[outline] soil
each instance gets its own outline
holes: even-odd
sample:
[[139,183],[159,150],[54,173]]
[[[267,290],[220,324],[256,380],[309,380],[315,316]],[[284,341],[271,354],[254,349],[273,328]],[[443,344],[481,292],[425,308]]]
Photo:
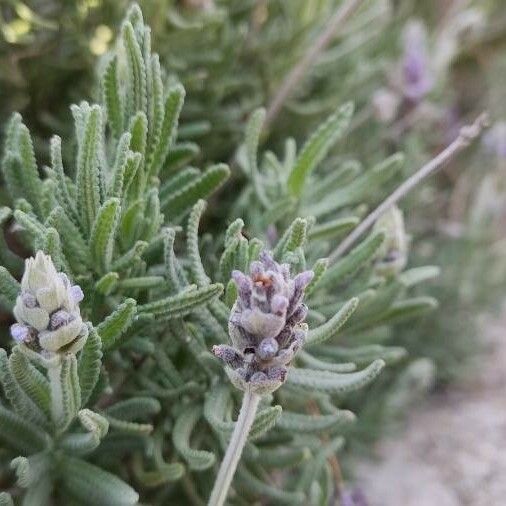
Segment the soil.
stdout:
[[369,506],[506,506],[506,311],[503,316],[495,319],[487,318],[483,326],[483,338],[486,342],[488,350],[476,375],[444,393],[437,394],[409,415],[404,435],[400,434],[394,439],[381,441],[375,449],[375,460],[359,464],[357,468],[357,484],[366,496]]

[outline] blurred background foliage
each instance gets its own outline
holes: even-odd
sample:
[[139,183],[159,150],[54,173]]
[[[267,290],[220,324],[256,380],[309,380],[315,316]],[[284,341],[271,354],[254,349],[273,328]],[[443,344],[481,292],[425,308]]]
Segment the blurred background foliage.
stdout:
[[[504,82],[506,75],[506,14],[502,0],[428,0],[366,0],[316,59],[279,114],[264,131],[261,148],[281,152],[281,141],[292,135],[300,143],[337,105],[353,99],[357,109],[347,137],[339,146],[339,155],[330,161],[327,172],[353,155],[366,168],[399,150],[406,153],[406,175],[413,172],[454,138],[459,127],[487,108],[495,122],[506,117]],[[376,435],[379,418],[392,421],[397,413],[435,383],[441,386],[467,373],[481,346],[476,324],[481,312],[495,307],[504,288],[506,208],[506,128],[498,123],[481,142],[457,158],[432,180],[419,188],[402,203],[410,236],[410,265],[440,264],[443,273],[429,288],[440,301],[440,309],[384,336],[373,336],[372,341],[404,346],[415,360],[402,364],[405,372],[389,371],[368,391],[356,396],[351,407],[361,415],[356,430],[362,445]],[[317,38],[331,15],[343,2],[336,0],[147,0],[140,2],[152,33],[153,45],[167,70],[166,82],[180,81],[188,91],[178,138],[197,151],[202,162],[234,160],[237,146],[242,142],[246,120],[257,107],[268,105],[288,72]],[[116,29],[129,2],[125,0],[1,0],[0,5],[0,133],[12,111],[20,111],[34,135],[38,153],[43,158],[50,133],[69,137],[69,105],[77,100],[96,97],[94,74],[101,71],[100,58],[110,49]],[[406,51],[406,30],[413,18],[426,30],[426,68],[431,81],[430,89],[415,101],[406,100],[402,79],[402,66]],[[230,185],[240,191],[245,177],[236,169],[230,183],[220,195],[220,205],[211,207],[216,218],[228,220],[236,197]],[[377,204],[400,179],[371,190],[370,206]],[[205,226],[212,231],[213,219]]]

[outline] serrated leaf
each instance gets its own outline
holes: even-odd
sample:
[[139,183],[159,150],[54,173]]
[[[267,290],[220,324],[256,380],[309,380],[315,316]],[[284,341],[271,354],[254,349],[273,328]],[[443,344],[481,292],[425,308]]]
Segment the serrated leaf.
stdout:
[[218,164],[208,168],[196,179],[192,181],[176,192],[172,193],[162,204],[163,211],[170,222],[176,223],[182,219],[199,199],[204,199],[221,186],[228,177],[230,173],[229,167],[224,164]]
[[146,67],[140,46],[135,35],[134,28],[130,22],[125,22],[122,27],[122,41],[126,52],[129,75],[127,80],[128,86],[128,97],[129,113],[130,117],[138,111],[142,111],[146,112],[147,108],[147,96]]
[[108,63],[105,70],[102,82],[103,101],[106,107],[108,121],[112,132],[117,139],[123,130],[123,112],[121,100],[119,93],[119,84],[117,80],[117,61],[115,56]]
[[91,232],[90,243],[90,250],[95,264],[103,273],[109,270],[113,254],[114,242],[120,214],[120,201],[116,198],[109,198],[102,206],[98,212]]
[[19,283],[8,271],[4,266],[0,266],[0,294],[2,294],[12,309],[14,307],[17,297],[20,293],[21,288]]
[[46,416],[50,416],[50,391],[49,384],[46,378],[37,368],[33,366],[25,355],[20,351],[18,347],[14,347],[9,358],[9,364],[11,373],[14,379],[23,390],[26,395],[33,401]]
[[298,156],[287,182],[290,193],[296,197],[300,196],[307,178],[316,167],[325,157],[330,149],[340,137],[344,134],[353,113],[353,106],[350,102],[339,108],[336,112],[328,118],[306,142]]
[[26,419],[26,417],[17,414],[0,405],[0,438],[4,444],[15,449],[22,454],[27,455],[31,454],[37,451],[42,451],[48,446],[50,439],[48,434],[43,431],[40,427]]
[[137,310],[136,300],[132,299],[126,299],[122,304],[117,307],[115,311],[108,316],[103,322],[99,324],[96,330],[101,339],[103,349],[107,350],[114,346],[117,341],[121,336],[130,326],[133,323]]
[[181,317],[186,315],[193,311],[200,306],[203,305],[220,296],[224,287],[220,284],[213,284],[197,289],[196,288],[156,301],[139,306],[139,313],[150,313],[158,317],[158,321],[166,320]]
[[[99,162],[102,128],[102,111],[99,105],[95,105],[90,107],[83,124],[83,136],[78,148],[76,181],[78,193],[77,197],[79,214],[85,230],[90,231],[95,219],[96,214],[100,206],[100,173]],[[76,129],[79,130],[79,126],[76,123]]]
[[283,412],[277,423],[277,427],[284,430],[295,433],[304,433],[319,432],[331,429],[335,429],[345,424],[352,423],[355,419],[355,415],[350,411],[344,410],[340,410],[334,414],[314,416],[284,411]]
[[102,355],[102,345],[101,340],[96,330],[91,324],[88,324],[88,338],[83,348],[80,353],[78,363],[78,370],[79,382],[81,391],[82,405],[86,405],[98,382],[100,374]]
[[375,379],[384,367],[385,363],[383,360],[376,360],[366,368],[358,372],[346,373],[342,374],[318,370],[294,368],[289,370],[287,383],[296,387],[308,390],[318,390],[330,393],[336,393],[340,394],[345,393],[359,389],[365,386]]
[[106,409],[105,412],[108,416],[111,416],[120,420],[129,421],[142,421],[150,418],[159,413],[161,409],[160,401],[152,397],[131,397],[131,398],[118,402]]
[[356,309],[358,305],[359,299],[355,297],[346,302],[339,312],[326,323],[316,328],[309,331],[307,335],[305,344],[308,346],[319,344],[335,337],[339,331]]
[[199,471],[207,469],[213,465],[215,461],[215,455],[209,451],[199,450],[190,447],[190,437],[202,415],[202,408],[199,406],[189,406],[183,411],[182,411],[176,420],[172,433],[172,438],[174,446],[178,452],[188,464],[189,469]]
[[347,255],[332,266],[327,269],[320,282],[320,287],[327,287],[341,282],[355,273],[363,266],[372,260],[375,254],[385,239],[385,235],[382,231],[371,233],[368,237],[352,250]]
[[136,491],[127,484],[114,475],[82,460],[64,456],[59,467],[62,484],[67,493],[79,500],[87,504],[99,504],[103,506],[120,506],[135,505],[140,497]]
[[202,262],[199,251],[198,230],[201,217],[205,209],[206,205],[205,201],[199,200],[193,208],[188,219],[187,230],[187,253],[190,263],[191,280],[199,286],[205,286],[209,284],[210,280],[205,271]]
[[184,101],[185,91],[181,85],[177,85],[169,89],[165,102],[164,114],[160,132],[156,140],[156,143],[149,166],[149,175],[156,176],[160,171],[174,142],[176,134],[179,119],[179,115]]

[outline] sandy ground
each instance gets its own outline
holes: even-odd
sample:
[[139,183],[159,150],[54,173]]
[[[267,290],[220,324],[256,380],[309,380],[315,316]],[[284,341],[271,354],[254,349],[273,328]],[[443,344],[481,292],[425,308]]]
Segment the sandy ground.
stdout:
[[444,394],[437,395],[410,415],[405,432],[398,439],[382,441],[374,452],[380,461],[364,463],[357,467],[357,485],[365,492],[370,506],[506,506],[506,311],[502,318],[485,320],[483,337],[491,349],[484,358],[481,371],[477,377]]

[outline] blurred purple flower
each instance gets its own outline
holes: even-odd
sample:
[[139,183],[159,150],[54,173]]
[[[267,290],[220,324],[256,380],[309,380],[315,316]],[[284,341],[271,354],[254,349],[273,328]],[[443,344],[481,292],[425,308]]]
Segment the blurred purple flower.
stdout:
[[483,138],[483,142],[485,146],[490,153],[495,154],[499,158],[506,159],[506,121],[498,121],[485,135]]
[[415,21],[411,21],[406,26],[403,33],[402,81],[402,86],[405,97],[412,102],[417,103],[421,101],[433,87],[433,78],[430,69],[429,60],[427,50],[426,31],[422,23]]
[[368,506],[368,502],[365,495],[361,489],[357,488],[350,489],[346,489],[341,492],[340,497],[340,506]]

